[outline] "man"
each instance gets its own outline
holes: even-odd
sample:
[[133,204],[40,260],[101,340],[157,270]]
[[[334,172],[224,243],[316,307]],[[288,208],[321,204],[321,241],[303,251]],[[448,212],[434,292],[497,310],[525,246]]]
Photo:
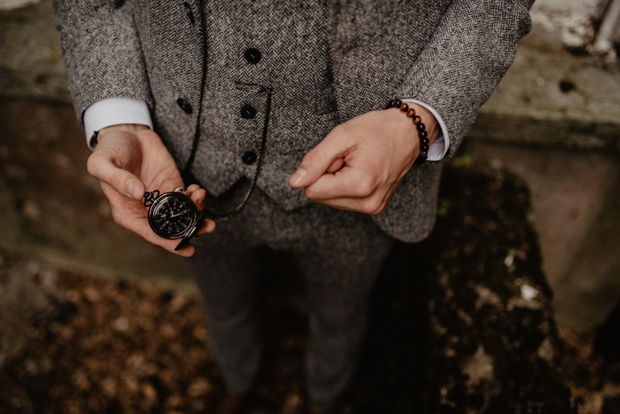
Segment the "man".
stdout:
[[[205,221],[198,234],[211,233],[176,252],[185,258],[203,295],[210,338],[232,395],[241,396],[251,388],[260,361],[256,308],[258,246],[291,250],[303,267],[310,307],[311,337],[307,361],[309,398],[318,408],[331,408],[350,378],[365,322],[367,298],[379,267],[395,239],[413,243],[428,236],[434,221],[442,159],[448,159],[455,151],[481,107],[512,62],[518,39],[529,31],[531,0],[462,0],[372,1],[322,0],[300,1],[240,0],[167,1],[57,0],[55,6],[76,109],[94,151],[88,162],[89,173],[100,179],[117,223],[172,252],[179,242],[158,237],[149,227],[142,199],[145,191],[169,191],[190,183],[185,192],[199,206],[231,220]],[[393,97],[406,98],[414,116],[396,108],[382,110]],[[428,152],[428,162],[414,165],[421,152]]]

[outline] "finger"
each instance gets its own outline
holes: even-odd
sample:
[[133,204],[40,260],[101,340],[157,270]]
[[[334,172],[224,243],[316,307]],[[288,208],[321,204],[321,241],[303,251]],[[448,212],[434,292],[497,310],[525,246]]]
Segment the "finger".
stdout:
[[110,186],[119,193],[134,200],[142,200],[145,191],[145,187],[141,180],[133,174],[125,170],[120,168],[116,165],[105,155],[101,153],[95,152],[89,158],[87,164],[88,171],[91,175]]
[[294,174],[289,178],[289,185],[294,188],[302,188],[312,184],[328,171],[341,161],[340,168],[344,163],[344,158],[346,154],[351,148],[352,144],[345,139],[340,138],[345,135],[339,133],[335,128],[315,147],[305,155]]
[[341,198],[322,200],[315,201],[315,203],[325,205],[333,208],[361,213],[371,215],[376,215],[382,212],[385,208],[387,204],[383,202],[383,198],[379,197],[353,198],[346,198]]
[[333,174],[337,172],[343,168],[345,164],[344,158],[337,158],[328,168],[326,172],[330,174]]
[[388,205],[397,188],[399,187],[401,181],[398,181],[389,186],[387,189],[383,188],[377,190],[370,197],[356,198],[342,198],[326,200],[325,204],[335,208],[353,211],[371,215],[376,215],[381,213]]
[[[192,257],[195,253],[195,249],[193,245],[192,246],[190,242],[179,250],[172,249],[174,250],[165,249],[179,256],[186,258]],[[176,242],[175,248],[178,244],[178,239]]]
[[206,191],[195,184],[191,184],[187,189],[185,193],[189,196],[197,207],[199,211],[203,211],[205,207],[206,195]]
[[195,248],[189,243],[186,244],[181,248],[177,250],[178,245],[182,241],[179,239],[171,240],[163,239],[166,243],[159,243],[148,240],[151,243],[159,246],[163,248],[169,252],[183,257],[192,257],[195,253]]
[[354,167],[346,166],[334,174],[324,174],[312,184],[305,188],[305,194],[308,199],[315,201],[342,198],[364,198],[369,197],[377,191],[379,186],[376,180],[364,170]]
[[200,228],[196,233],[196,236],[200,236],[211,233],[216,229],[216,224],[213,220],[207,219],[203,222],[203,223]]
[[387,206],[393,195],[400,183],[400,181],[394,183],[386,189],[382,188],[378,189],[371,195],[364,197],[346,197],[332,198],[320,200],[313,200],[317,203],[339,209],[357,212],[372,215],[380,214]]
[[190,184],[185,190],[186,194],[191,194],[201,189],[201,187],[197,184]]

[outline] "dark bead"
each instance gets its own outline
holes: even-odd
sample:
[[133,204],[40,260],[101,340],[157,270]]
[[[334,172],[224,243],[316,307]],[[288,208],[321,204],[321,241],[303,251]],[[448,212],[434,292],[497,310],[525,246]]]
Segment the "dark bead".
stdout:
[[418,132],[419,131],[424,131],[425,129],[425,125],[421,122],[420,121],[417,125]]
[[247,62],[252,64],[256,64],[259,63],[262,57],[260,52],[258,49],[254,48],[248,48],[245,52],[244,56]]
[[428,152],[429,148],[429,146],[427,145],[421,145],[420,149],[422,153],[423,152]]
[[255,117],[257,111],[254,107],[248,104],[245,104],[241,109],[240,113],[242,118],[247,119],[251,119]]
[[178,105],[185,113],[190,114],[194,111],[193,110],[192,106],[189,102],[182,98],[180,98],[176,101]]
[[429,143],[429,142],[428,138],[421,138],[420,141],[422,145],[428,145]]
[[405,103],[402,103],[400,106],[400,110],[403,112],[407,112],[409,110],[409,106]]
[[255,163],[257,159],[257,154],[253,151],[250,150],[250,151],[245,152],[242,157],[242,159],[243,163],[247,165],[251,165]]
[[423,131],[419,131],[419,134],[420,138],[426,138],[427,136],[428,135],[426,131],[425,130]]

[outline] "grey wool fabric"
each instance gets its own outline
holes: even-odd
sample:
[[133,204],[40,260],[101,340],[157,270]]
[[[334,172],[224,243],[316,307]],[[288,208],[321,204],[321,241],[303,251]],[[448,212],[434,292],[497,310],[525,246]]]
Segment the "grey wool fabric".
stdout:
[[[300,191],[288,189],[282,179],[293,173],[303,154],[320,140],[329,127],[366,112],[382,108],[394,96],[416,98],[434,107],[445,119],[452,141],[451,156],[474,121],[476,111],[488,98],[513,59],[517,41],[530,30],[529,9],[534,0],[388,0],[379,2],[372,0],[280,1],[204,1],[130,0],[123,2],[108,0],[54,0],[73,97],[79,118],[90,104],[107,97],[128,96],[147,101],[157,130],[182,169],[186,166],[196,137],[200,136],[202,151],[196,176],[204,175],[203,185],[218,195],[241,175],[253,175],[240,158],[247,149],[256,145],[257,129],[243,127],[220,134],[222,127],[234,126],[240,100],[247,99],[258,104],[259,117],[254,124],[268,127],[267,144],[261,168],[259,186],[288,210],[305,203]],[[392,236],[410,243],[424,238],[432,229],[441,165],[429,165],[411,170],[384,212],[375,218],[377,224]],[[243,61],[244,50],[250,46],[264,51],[264,59],[252,66]],[[278,142],[280,128],[314,132]],[[186,114],[176,102],[181,98],[191,104],[192,111]],[[221,122],[217,131],[201,131],[201,126],[211,128],[214,122]],[[296,115],[281,126],[275,122],[285,119],[291,111]],[[281,91],[293,83],[295,89],[282,95]],[[219,92],[204,87],[218,83]],[[287,47],[291,40],[303,47]],[[288,73],[292,82],[282,81]],[[269,113],[262,112],[269,103]]]
[[308,361],[308,392],[313,401],[326,407],[333,403],[350,377],[365,322],[367,299],[380,265],[395,239],[413,243],[427,237],[434,223],[442,162],[415,165],[406,175],[383,213],[372,217],[310,204],[301,190],[293,190],[286,183],[305,154],[339,124],[370,111],[383,109],[393,97],[414,98],[434,107],[446,123],[451,142],[447,160],[453,155],[473,122],[480,106],[486,101],[513,60],[518,40],[530,30],[529,10],[534,0],[201,0],[53,0],[78,119],[91,104],[108,97],[131,97],[146,101],[156,130],[181,170],[188,173],[210,193],[216,206],[231,210],[251,180],[258,186],[240,216],[222,224],[215,232],[196,241],[197,256],[187,262],[203,295],[211,339],[232,393],[246,391],[256,374],[260,351],[256,330],[254,275],[257,247],[291,250],[303,267],[310,305],[311,339]]

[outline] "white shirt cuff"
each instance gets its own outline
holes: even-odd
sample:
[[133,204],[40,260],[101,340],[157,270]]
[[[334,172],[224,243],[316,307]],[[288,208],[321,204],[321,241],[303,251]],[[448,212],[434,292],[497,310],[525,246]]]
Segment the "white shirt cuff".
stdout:
[[434,108],[423,102],[413,99],[400,99],[404,102],[415,103],[422,106],[434,115],[441,129],[441,132],[437,138],[429,148],[427,160],[430,161],[440,161],[447,153],[450,147],[450,140],[447,128],[442,118]]
[[[123,124],[141,124],[153,128],[152,120],[147,106],[145,102],[139,99],[123,97],[110,97],[94,103],[85,110],[83,117],[87,143],[90,149],[94,149],[96,145],[96,140],[93,140],[94,132],[109,126]],[[427,161],[439,161],[445,156],[449,149],[450,145],[450,140],[446,125],[439,113],[431,106],[423,102],[413,99],[402,99],[404,101],[421,105],[434,115],[441,129],[441,133],[429,148]]]
[[123,124],[138,124],[145,125],[153,129],[152,121],[147,104],[143,101],[135,98],[119,97],[111,97],[96,102],[88,107],[84,112],[83,117],[84,127],[86,134],[87,145],[91,150],[94,149],[97,143],[93,138],[96,131],[109,126]]

